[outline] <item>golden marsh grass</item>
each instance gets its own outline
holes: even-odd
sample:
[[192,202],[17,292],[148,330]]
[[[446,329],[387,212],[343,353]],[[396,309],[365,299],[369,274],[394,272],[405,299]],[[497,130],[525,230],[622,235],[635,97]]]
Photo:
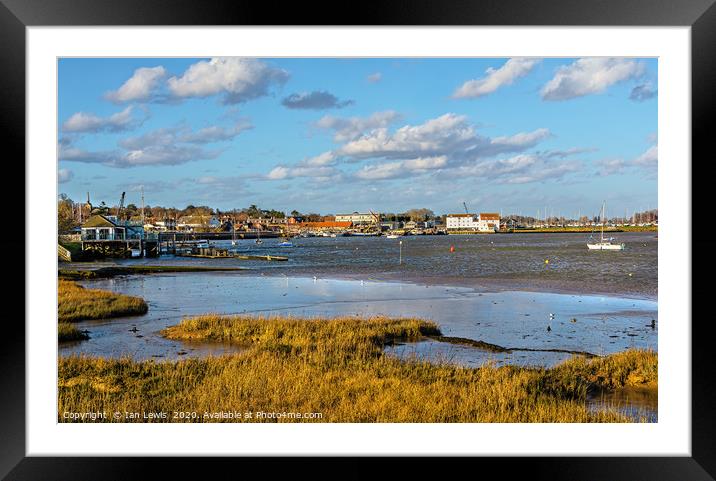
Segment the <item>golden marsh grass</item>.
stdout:
[[[593,411],[586,406],[587,391],[592,386],[611,387],[656,384],[657,353],[634,350],[597,359],[574,358],[551,369],[508,366],[469,368],[443,363],[431,363],[415,359],[400,359],[383,354],[383,345],[391,342],[416,340],[423,336],[440,334],[437,324],[417,319],[370,318],[302,319],[297,318],[205,315],[185,320],[163,332],[167,337],[180,340],[206,340],[237,343],[246,349],[234,355],[164,362],[93,358],[74,356],[59,359],[58,420],[63,421],[62,412],[168,412],[170,417],[150,421],[223,421],[203,416],[217,411],[322,412],[322,422],[630,422],[628,418],[614,411]],[[198,413],[196,418],[171,419],[174,411]],[[316,421],[290,418],[277,421]]]
[[58,285],[58,319],[60,323],[73,322],[90,319],[100,319],[130,315],[139,315],[147,312],[148,307],[143,299],[96,289],[87,289],[74,282],[60,279]]

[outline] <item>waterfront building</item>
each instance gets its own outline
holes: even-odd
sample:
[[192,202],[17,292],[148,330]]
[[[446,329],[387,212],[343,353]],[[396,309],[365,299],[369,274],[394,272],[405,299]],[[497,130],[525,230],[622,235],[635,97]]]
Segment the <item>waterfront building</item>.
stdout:
[[353,224],[351,222],[343,221],[321,221],[317,222],[303,222],[299,224],[301,230],[322,231],[328,230],[333,231],[345,230],[351,228]]
[[90,217],[81,227],[81,239],[90,241],[99,240],[111,241],[116,240],[143,239],[144,230],[142,226],[129,225],[128,223],[119,221],[116,216],[96,214]]
[[459,231],[494,232],[499,230],[500,222],[500,215],[497,213],[480,213],[479,215],[471,214],[448,214],[446,217],[446,227],[448,230]]
[[448,214],[446,218],[446,228],[449,230],[460,230],[464,231],[471,230],[478,230],[479,226],[479,221],[478,217],[473,214]]
[[500,217],[499,213],[480,213],[478,217],[478,230],[482,232],[486,232],[495,231],[499,230],[500,224]]
[[221,222],[216,216],[202,215],[195,215],[191,216],[181,217],[177,223],[177,227],[181,230],[192,232],[198,229],[216,229],[221,226]]
[[350,222],[356,225],[373,224],[377,222],[380,217],[380,213],[362,213],[354,212],[351,214],[338,214],[334,217],[336,222]]

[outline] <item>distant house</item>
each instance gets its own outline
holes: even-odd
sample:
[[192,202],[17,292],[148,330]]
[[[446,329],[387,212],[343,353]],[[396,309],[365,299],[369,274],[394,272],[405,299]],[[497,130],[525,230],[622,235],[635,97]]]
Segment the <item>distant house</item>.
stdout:
[[97,214],[90,217],[81,227],[81,239],[85,241],[108,240],[106,241],[117,240],[142,239],[144,234],[144,230],[142,226],[129,225],[128,223],[117,220],[116,216],[102,215]]
[[500,217],[499,213],[480,213],[478,223],[478,230],[482,232],[486,232],[495,231],[499,230],[500,224]]
[[179,219],[177,223],[177,227],[178,229],[190,232],[203,229],[217,229],[221,226],[221,222],[216,216],[202,215],[194,215],[192,216],[185,216]]

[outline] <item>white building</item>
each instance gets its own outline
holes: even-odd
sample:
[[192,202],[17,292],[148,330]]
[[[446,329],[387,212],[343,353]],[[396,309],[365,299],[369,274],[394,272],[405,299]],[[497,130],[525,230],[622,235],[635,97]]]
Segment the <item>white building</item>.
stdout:
[[493,232],[499,230],[500,224],[500,215],[497,213],[480,213],[478,217],[478,230],[482,232]]
[[448,230],[461,231],[467,231],[472,230],[482,232],[494,232],[499,230],[500,220],[500,215],[495,213],[480,213],[479,215],[467,214],[449,214],[446,218],[446,227]]
[[448,214],[446,218],[446,228],[449,230],[478,230],[479,226],[479,218],[472,214]]
[[372,224],[377,222],[381,218],[379,213],[371,214],[373,213],[362,213],[354,212],[351,214],[338,214],[334,217],[336,222],[351,222],[355,225],[364,224]]

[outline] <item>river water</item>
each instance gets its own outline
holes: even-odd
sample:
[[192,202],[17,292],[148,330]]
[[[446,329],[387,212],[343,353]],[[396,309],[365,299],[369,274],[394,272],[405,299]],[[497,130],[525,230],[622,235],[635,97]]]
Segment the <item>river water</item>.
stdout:
[[[658,240],[654,232],[638,233],[615,233],[616,241],[626,245],[625,251],[591,251],[585,246],[590,234],[579,233],[549,234],[530,233],[522,234],[424,236],[409,236],[396,239],[373,237],[300,238],[292,240],[294,248],[279,248],[280,239],[265,239],[259,247],[251,240],[240,240],[235,249],[248,254],[289,256],[288,262],[243,261],[232,259],[202,259],[166,256],[158,259],[118,260],[92,264],[98,266],[130,263],[223,266],[241,266],[260,274],[272,275],[336,277],[340,278],[392,280],[493,289],[524,290],[581,293],[600,293],[618,296],[657,298],[658,264],[657,260]],[[215,241],[217,247],[231,247],[231,241]]]

